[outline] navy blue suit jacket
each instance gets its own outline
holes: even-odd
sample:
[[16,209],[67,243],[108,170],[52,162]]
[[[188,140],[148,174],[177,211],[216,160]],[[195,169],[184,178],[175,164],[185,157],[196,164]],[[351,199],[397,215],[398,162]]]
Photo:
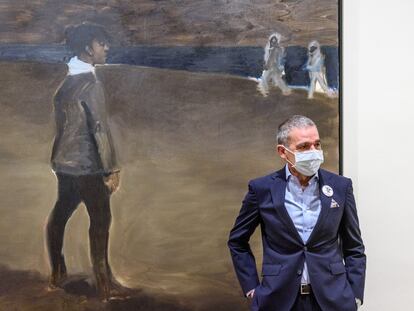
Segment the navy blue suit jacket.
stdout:
[[[355,298],[363,299],[366,263],[366,258],[362,241],[351,180],[324,170],[319,170],[320,197],[322,205],[320,215],[308,241],[304,244],[291,219],[284,205],[286,184],[285,167],[278,172],[250,181],[249,190],[244,199],[239,215],[231,232],[228,243],[236,273],[244,293],[255,288],[255,294],[252,304],[252,310],[269,311],[290,311],[298,294],[301,281],[302,270],[306,259],[313,292],[323,311],[356,311]],[[261,228],[263,248],[262,278],[259,282],[255,259],[249,246],[249,239],[259,224]],[[329,185],[333,190],[333,194],[330,198],[322,192],[323,185]],[[330,207],[333,198],[340,206]]]

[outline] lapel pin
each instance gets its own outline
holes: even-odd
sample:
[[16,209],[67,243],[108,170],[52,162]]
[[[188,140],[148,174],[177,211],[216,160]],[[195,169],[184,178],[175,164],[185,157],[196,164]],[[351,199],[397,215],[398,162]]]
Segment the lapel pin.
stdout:
[[332,198],[330,208],[335,208],[339,207],[339,204],[333,199]]
[[322,192],[323,192],[325,196],[330,197],[332,197],[334,192],[333,193],[333,189],[330,186],[326,185],[325,184],[322,188]]

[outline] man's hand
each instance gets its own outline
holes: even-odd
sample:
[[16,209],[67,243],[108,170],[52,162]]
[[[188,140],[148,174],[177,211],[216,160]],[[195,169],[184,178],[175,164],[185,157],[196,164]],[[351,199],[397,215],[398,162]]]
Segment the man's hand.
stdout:
[[255,291],[255,289],[250,290],[247,294],[246,292],[246,297],[249,299],[253,299]]
[[111,194],[117,191],[119,187],[120,181],[120,173],[118,172],[114,172],[107,176],[104,176],[103,178],[104,182],[110,193]]

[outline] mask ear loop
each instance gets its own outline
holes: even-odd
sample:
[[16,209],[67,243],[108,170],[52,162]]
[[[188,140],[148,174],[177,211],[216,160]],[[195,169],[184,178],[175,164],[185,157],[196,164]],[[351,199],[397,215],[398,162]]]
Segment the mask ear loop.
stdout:
[[[294,152],[290,151],[287,147],[283,146],[283,148],[295,156],[295,161],[296,159],[296,157]],[[289,161],[287,157],[286,158],[285,160],[290,164],[291,164],[292,167],[295,168],[295,164],[294,164],[290,161]]]

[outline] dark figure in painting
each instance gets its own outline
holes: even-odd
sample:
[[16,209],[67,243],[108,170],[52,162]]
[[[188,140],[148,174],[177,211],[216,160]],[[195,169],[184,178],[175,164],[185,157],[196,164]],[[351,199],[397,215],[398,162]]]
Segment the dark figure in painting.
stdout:
[[269,91],[269,85],[271,80],[275,87],[279,87],[284,95],[289,95],[291,92],[290,88],[288,87],[283,79],[285,49],[279,44],[281,36],[277,33],[273,33],[269,38],[266,47],[265,46],[264,64],[263,72],[259,82],[258,88],[261,93],[265,96],[267,96]]
[[68,220],[81,202],[85,203],[90,220],[89,234],[90,244],[90,252],[98,293],[103,299],[107,299],[119,292],[120,285],[114,280],[108,260],[108,242],[111,219],[110,202],[110,196],[119,187],[119,168],[117,164],[114,147],[107,119],[103,86],[95,74],[95,64],[105,64],[109,38],[107,32],[99,25],[84,23],[80,25],[68,28],[66,32],[66,44],[77,55],[68,62],[69,69],[68,74],[56,93],[54,99],[54,105],[56,125],[56,134],[51,157],[52,167],[57,177],[58,185],[58,196],[57,201],[49,217],[47,228],[47,244],[50,258],[51,272],[49,285],[51,289],[61,286],[67,276],[65,262],[62,250],[65,227]]

